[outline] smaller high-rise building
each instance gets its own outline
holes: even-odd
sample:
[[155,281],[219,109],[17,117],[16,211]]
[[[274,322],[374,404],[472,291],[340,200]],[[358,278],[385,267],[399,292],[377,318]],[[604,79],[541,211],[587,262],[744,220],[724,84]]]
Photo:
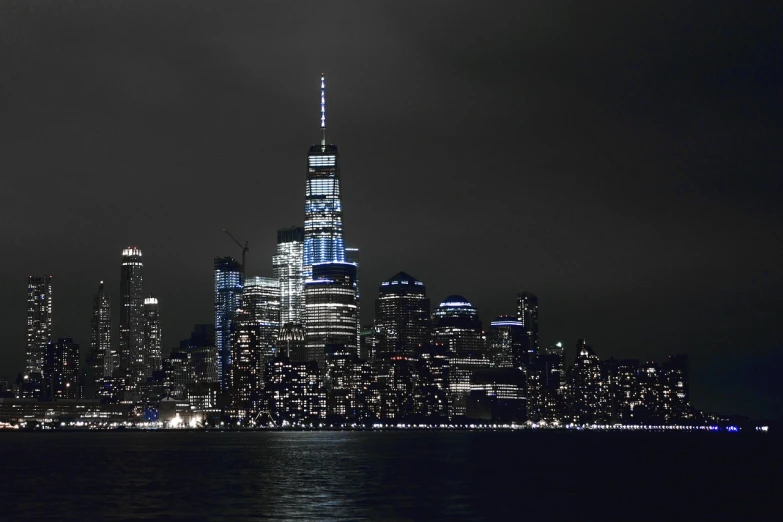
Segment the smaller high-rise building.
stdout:
[[303,259],[304,227],[292,227],[277,230],[277,248],[276,253],[273,257],[273,278],[278,281],[281,307],[280,318],[281,325],[290,323],[301,324],[304,316],[303,275],[302,265]]
[[536,368],[540,381],[540,395],[538,403],[533,405],[540,408],[541,419],[548,423],[563,421],[565,410],[566,381],[565,366],[565,354],[563,344],[559,342],[542,350],[538,357]]
[[52,275],[29,276],[27,291],[27,332],[26,355],[26,366],[25,371],[28,375],[33,373],[42,374],[48,347],[51,343],[52,321]]
[[607,409],[604,403],[605,398],[600,361],[591,347],[587,345],[584,339],[579,339],[576,348],[577,355],[574,365],[570,368],[568,377],[570,421],[579,424],[589,424],[603,421]]
[[159,302],[157,298],[151,296],[144,299],[144,343],[142,364],[145,379],[151,377],[154,372],[162,370],[162,347]]
[[80,362],[79,345],[74,343],[71,338],[61,338],[55,343],[50,343],[47,348],[43,375],[45,383],[46,397],[50,399],[81,399],[80,375],[79,362]]
[[241,263],[230,257],[215,257],[214,262],[215,286],[215,336],[218,355],[218,377],[222,390],[228,391],[230,382],[230,372],[232,352],[232,324],[236,311],[239,307],[243,284],[243,275]]
[[252,320],[250,312],[243,309],[239,309],[232,324],[232,362],[230,368],[230,389],[231,405],[229,411],[231,421],[243,426],[248,426],[255,422],[262,407],[264,384],[264,357],[265,347],[263,329],[258,323]]
[[399,354],[413,357],[419,347],[428,341],[430,330],[430,302],[426,295],[425,285],[421,282],[403,271],[381,283],[375,307],[375,325],[378,335],[378,342],[377,355]]
[[534,363],[539,351],[539,333],[538,298],[533,294],[526,292],[517,294],[517,318],[522,324],[526,332],[526,339],[527,363]]
[[281,306],[279,281],[275,278],[259,277],[245,277],[244,285],[240,299],[240,309],[245,313],[243,320],[253,321],[259,328],[259,339],[264,365],[275,357],[277,341],[280,330]]
[[306,312],[305,321],[306,347],[309,360],[316,361],[321,371],[325,371],[326,347],[330,345],[343,345],[345,351],[358,354],[358,325],[356,301],[355,265],[348,263],[326,263],[313,265],[313,279],[305,282],[305,298]]
[[94,353],[98,365],[99,371],[97,376],[101,378],[107,377],[111,377],[114,371],[115,367],[119,367],[119,355],[116,349],[113,349],[111,345],[111,323],[112,319],[110,298],[105,289],[103,281],[101,281],[93,301],[93,311],[91,325],[91,337],[90,348],[92,353]]
[[494,366],[498,368],[515,368],[522,369],[526,368],[525,351],[525,339],[527,334],[521,321],[511,316],[500,316],[490,323],[490,329],[488,335],[489,352]]
[[610,358],[601,363],[603,386],[605,397],[605,405],[608,410],[605,414],[613,423],[632,424],[643,419],[638,418],[638,412],[634,413],[634,409],[639,401],[638,379],[639,361]]
[[689,365],[688,356],[684,354],[669,356],[663,367],[663,372],[665,384],[668,391],[665,398],[668,404],[667,410],[669,410],[670,420],[682,421],[689,420],[693,417],[690,404],[689,369]]
[[433,313],[433,340],[447,347],[449,351],[449,417],[466,416],[467,399],[471,389],[471,377],[476,371],[490,367],[490,360],[486,352],[486,339],[475,307],[462,296],[453,295],[446,298]]

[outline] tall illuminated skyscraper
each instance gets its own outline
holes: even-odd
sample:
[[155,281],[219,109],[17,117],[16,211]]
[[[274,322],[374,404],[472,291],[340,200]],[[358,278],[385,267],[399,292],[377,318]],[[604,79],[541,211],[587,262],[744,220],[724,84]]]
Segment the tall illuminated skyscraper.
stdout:
[[52,275],[28,276],[27,303],[27,332],[26,355],[26,374],[43,372],[48,345],[51,343],[52,321]]
[[313,277],[313,264],[323,263],[346,262],[343,234],[338,147],[327,143],[326,124],[325,78],[321,76],[321,126],[322,136],[320,145],[311,145],[308,155],[308,169],[306,187],[303,262],[303,276],[305,281]]
[[125,377],[126,402],[131,401],[143,374],[143,369],[140,363],[142,356],[144,339],[143,324],[143,263],[141,250],[134,246],[123,249],[122,256],[120,291],[120,315],[119,334],[120,376]]
[[239,304],[243,284],[242,267],[240,263],[231,257],[216,258],[214,260],[215,282],[215,338],[218,355],[218,377],[222,390],[227,390],[230,376],[229,372],[232,354],[231,347],[231,324]]
[[101,281],[93,303],[93,312],[91,324],[91,333],[90,350],[97,364],[97,371],[95,378],[99,379],[112,376],[115,367],[119,367],[119,354],[111,346],[111,309],[110,298],[104,287],[103,281]]
[[281,311],[280,316],[280,321],[283,325],[291,323],[302,324],[304,311],[302,262],[303,262],[304,227],[292,227],[278,230],[277,235],[277,250],[273,258],[273,277],[279,282]]

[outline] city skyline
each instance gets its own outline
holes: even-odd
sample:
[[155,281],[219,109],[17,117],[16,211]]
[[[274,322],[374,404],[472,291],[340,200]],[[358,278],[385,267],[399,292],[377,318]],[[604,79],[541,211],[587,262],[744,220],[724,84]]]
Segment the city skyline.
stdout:
[[[244,60],[234,70],[241,80],[236,105],[226,98],[231,82],[213,81],[209,97],[198,92],[159,116],[160,129],[133,142],[115,126],[96,134],[105,122],[95,112],[102,102],[77,101],[76,126],[64,141],[77,145],[66,153],[51,135],[62,123],[45,95],[37,121],[47,122],[39,143],[66,156],[56,169],[39,157],[24,165],[14,150],[7,159],[14,194],[37,170],[72,174],[72,186],[54,176],[50,185],[75,203],[65,219],[51,218],[45,228],[29,223],[17,232],[5,229],[17,253],[3,271],[1,375],[12,379],[24,362],[24,276],[53,275],[53,338],[71,338],[83,348],[89,346],[91,305],[97,283],[104,280],[112,303],[121,303],[117,281],[118,251],[135,244],[144,252],[144,285],[160,297],[164,353],[188,336],[193,324],[213,322],[212,258],[228,256],[240,259],[240,250],[221,233],[224,227],[249,241],[248,276],[271,276],[276,230],[301,222],[302,144],[315,144],[311,78],[326,70],[330,82],[330,133],[342,147],[346,243],[361,248],[362,325],[370,321],[377,285],[403,270],[424,282],[433,306],[454,293],[475,304],[485,325],[499,315],[516,313],[516,293],[530,291],[539,298],[541,347],[562,341],[572,361],[574,340],[585,337],[601,356],[654,359],[685,352],[691,356],[693,401],[705,409],[779,416],[772,401],[781,388],[773,387],[771,370],[781,358],[775,295],[780,291],[779,213],[774,204],[773,152],[749,141],[777,125],[743,97],[732,110],[720,98],[748,85],[732,77],[701,91],[699,80],[730,68],[710,63],[686,76],[695,82],[692,89],[718,108],[693,108],[678,116],[686,99],[666,99],[666,90],[645,89],[632,73],[614,69],[622,54],[599,60],[600,44],[586,47],[599,72],[624,84],[631,96],[610,102],[577,65],[572,79],[580,89],[523,74],[522,68],[481,64],[481,75],[459,41],[448,36],[435,48],[444,53],[443,80],[434,80],[402,49],[393,49],[387,71],[372,67],[359,77],[338,59],[315,53],[293,71],[276,65],[268,78]],[[138,209],[128,213],[126,199],[99,200],[77,192],[81,182],[139,172],[142,190],[130,187]],[[228,138],[207,151],[206,143],[172,122],[196,101],[209,123],[237,128]],[[153,89],[154,78],[143,77],[137,95],[112,87],[126,107],[152,110],[167,91]],[[239,212],[214,200],[210,173],[239,175]],[[505,48],[524,50],[529,45],[506,28],[497,36]],[[466,11],[458,9],[443,22],[453,30],[469,28]],[[742,146],[757,151],[740,182],[733,166],[744,157]],[[23,123],[6,143],[24,148],[32,134]],[[642,79],[665,68],[643,53]],[[159,193],[149,193],[148,164],[156,163]],[[548,38],[535,34],[554,60],[566,59]],[[10,112],[8,126],[31,107],[23,98]],[[690,120],[712,138],[699,142],[683,123]],[[749,90],[775,106],[764,82]],[[91,143],[107,145],[112,156],[90,155]],[[115,162],[132,143],[140,158]],[[12,222],[26,223],[12,202],[6,209]],[[175,128],[179,133],[169,149],[159,144]],[[655,129],[665,121],[673,136],[667,141]],[[346,64],[360,56],[340,43]],[[8,89],[18,97],[26,83],[17,79]],[[88,213],[108,216],[104,223],[83,220]],[[728,390],[725,383],[731,369],[740,380]],[[420,37],[417,24],[396,30]],[[76,74],[90,74],[93,65],[81,63]],[[555,18],[552,30],[560,35],[566,26]],[[559,95],[543,93],[547,84],[562,89]],[[481,16],[498,21],[501,13],[489,10]],[[742,56],[755,56],[752,48],[737,46]],[[674,41],[688,43],[687,33],[676,32]],[[374,49],[384,49],[381,37],[370,39]],[[121,311],[114,307],[113,340]],[[368,9],[380,18],[393,19],[393,14]],[[121,66],[123,75],[134,71],[132,62]],[[638,40],[629,41],[639,53],[646,49]],[[730,137],[739,143],[736,149],[724,146]],[[133,52],[142,52],[141,43],[133,39]],[[239,57],[245,46],[229,47]],[[350,33],[368,35],[349,24]],[[479,43],[478,54],[493,48]],[[709,40],[715,53],[724,48]],[[521,20],[523,10],[508,13]],[[650,106],[665,109],[654,116]]]

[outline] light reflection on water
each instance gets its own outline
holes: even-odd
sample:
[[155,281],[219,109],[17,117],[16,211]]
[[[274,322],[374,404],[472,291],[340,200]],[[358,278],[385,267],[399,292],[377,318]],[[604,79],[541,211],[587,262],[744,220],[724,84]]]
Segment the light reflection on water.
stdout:
[[[417,520],[494,519],[561,520],[637,512],[642,504],[650,515],[650,499],[674,490],[688,491],[694,510],[703,516],[723,490],[728,495],[763,495],[771,486],[756,477],[753,455],[767,453],[762,439],[749,444],[738,436],[699,435],[473,432],[95,432],[87,433],[0,433],[1,484],[0,519],[112,520]],[[744,479],[734,484],[723,475],[702,472],[715,467],[715,455],[721,455],[720,470],[732,469]],[[709,495],[698,501],[697,481]],[[721,513],[732,506],[724,501]]]

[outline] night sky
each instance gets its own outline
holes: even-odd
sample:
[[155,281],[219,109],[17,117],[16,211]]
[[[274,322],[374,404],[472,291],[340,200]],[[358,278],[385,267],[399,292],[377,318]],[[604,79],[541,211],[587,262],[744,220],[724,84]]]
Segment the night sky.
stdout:
[[319,76],[326,73],[329,138],[341,151],[346,245],[359,247],[363,323],[371,323],[378,284],[402,269],[423,281],[434,306],[449,294],[461,294],[476,305],[486,328],[497,314],[514,313],[516,292],[529,291],[539,295],[542,344],[563,341],[572,359],[576,338],[585,337],[599,355],[659,360],[683,351],[691,356],[693,405],[704,410],[779,418],[783,415],[783,334],[783,204],[783,140],[783,4],[777,2],[413,2],[30,1],[0,3],[0,188],[3,256],[0,265],[0,375],[12,379],[24,364],[27,275],[53,274],[54,337],[73,337],[87,352],[92,299],[101,279],[110,288],[117,325],[121,248],[135,244],[144,251],[145,290],[160,298],[165,352],[189,335],[193,324],[213,322],[212,257],[242,254],[223,229],[250,243],[248,275],[270,275],[277,229],[303,223],[307,149],[319,139]]

